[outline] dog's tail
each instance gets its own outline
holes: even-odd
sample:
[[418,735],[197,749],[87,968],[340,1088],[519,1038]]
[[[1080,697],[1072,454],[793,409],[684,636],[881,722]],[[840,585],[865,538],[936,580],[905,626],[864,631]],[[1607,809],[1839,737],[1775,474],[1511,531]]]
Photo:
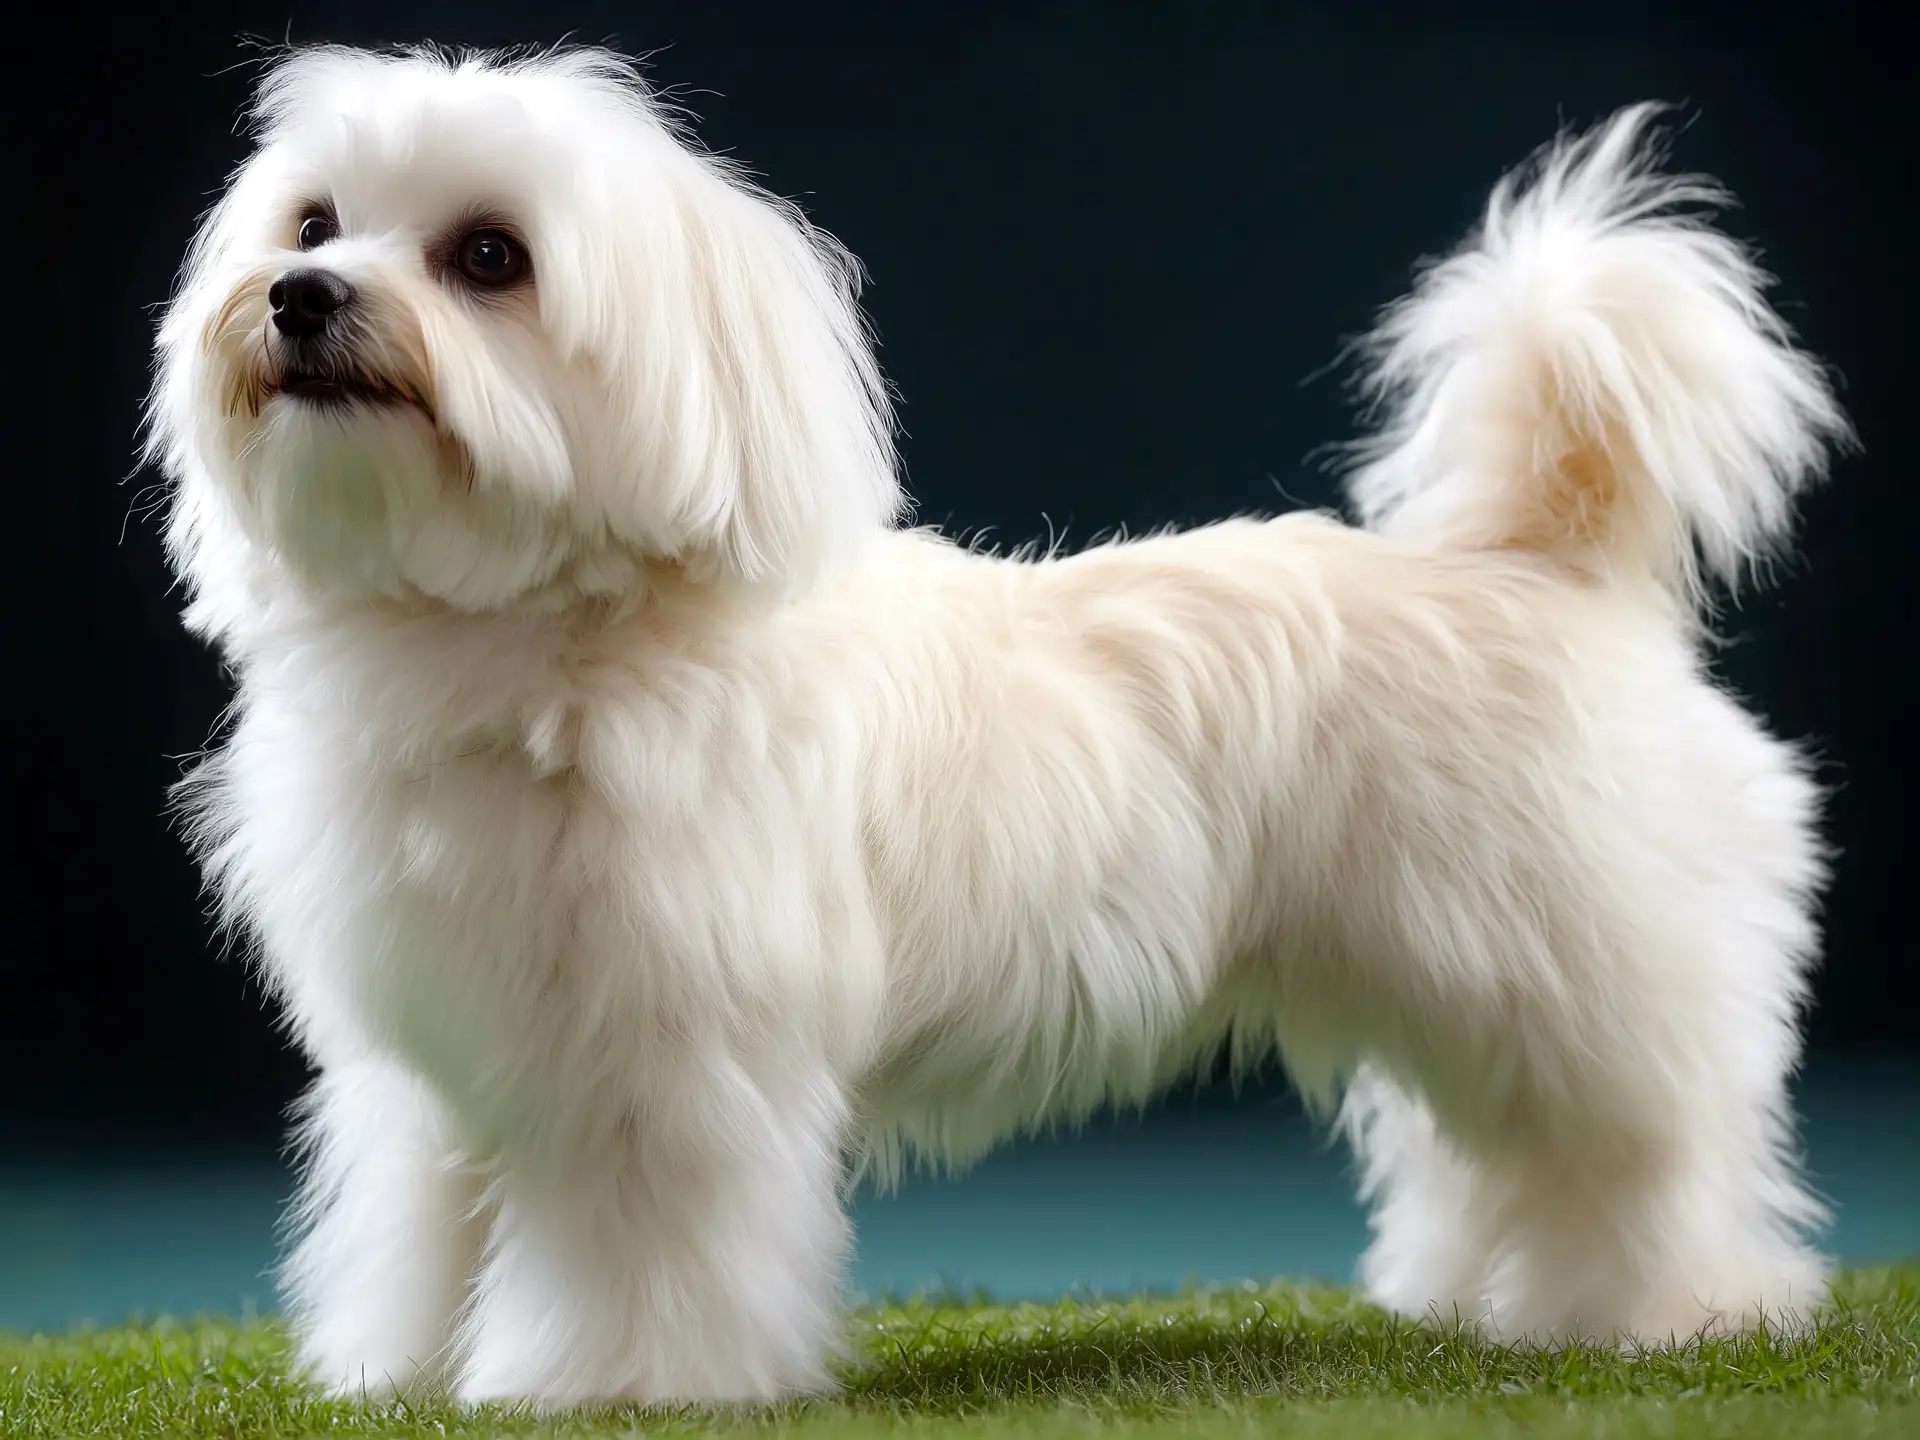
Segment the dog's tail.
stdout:
[[1498,184],[1479,230],[1459,252],[1426,268],[1409,296],[1388,309],[1367,345],[1366,389],[1385,419],[1376,436],[1359,444],[1349,489],[1367,524],[1382,531],[1441,546],[1530,551],[1597,581],[1647,576],[1697,602],[1708,578],[1734,583],[1789,532],[1795,496],[1824,472],[1830,450],[1852,436],[1821,367],[1793,346],[1788,328],[1762,297],[1770,281],[1745,250],[1702,218],[1729,198],[1713,181],[1661,173],[1662,145],[1651,125],[1662,107],[1646,103],[1623,111],[1589,134],[1562,137]]

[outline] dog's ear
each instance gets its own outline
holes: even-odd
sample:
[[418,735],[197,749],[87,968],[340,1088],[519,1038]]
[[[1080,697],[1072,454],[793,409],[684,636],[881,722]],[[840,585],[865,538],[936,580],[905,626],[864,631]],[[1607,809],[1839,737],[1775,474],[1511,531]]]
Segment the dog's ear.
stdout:
[[567,310],[549,317],[563,337],[578,336],[599,356],[619,407],[617,449],[628,470],[606,498],[608,524],[646,554],[674,560],[697,582],[786,593],[802,591],[894,520],[903,500],[895,469],[891,407],[857,298],[860,272],[851,256],[792,207],[767,195],[717,159],[700,153],[655,116],[635,135],[637,184],[615,184],[593,226],[558,238],[569,283],[555,287],[544,302]]
[[806,588],[849,549],[893,521],[900,504],[888,398],[857,298],[860,274],[856,260],[793,210],[728,178],[686,213],[691,296],[705,352],[706,396],[685,396],[709,432],[711,485],[685,561],[694,577],[784,589]]

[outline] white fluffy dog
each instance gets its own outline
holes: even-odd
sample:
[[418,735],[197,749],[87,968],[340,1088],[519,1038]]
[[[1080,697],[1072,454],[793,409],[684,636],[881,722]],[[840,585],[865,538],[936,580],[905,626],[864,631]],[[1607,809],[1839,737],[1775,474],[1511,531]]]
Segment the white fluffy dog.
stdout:
[[1824,1294],[1788,1108],[1823,863],[1807,766],[1709,678],[1700,591],[1766,553],[1846,427],[1818,367],[1793,348],[1747,255],[1696,217],[1715,189],[1655,173],[1646,106],[1551,149],[1498,188],[1479,233],[1384,318],[1372,354],[1385,424],[1362,450],[1352,490],[1368,529],[1312,514],[1231,522],[1045,559],[991,557],[903,527],[886,394],[855,299],[856,265],[827,237],[691,143],[623,61],[595,51],[508,58],[313,50],[286,56],[260,88],[257,148],[205,222],[161,330],[150,449],[174,482],[169,544],[191,594],[187,624],[219,644],[239,678],[235,728],[191,784],[208,871],[320,1071],[305,1117],[311,1159],[286,1286],[313,1376],[334,1388],[445,1382],[462,1398],[753,1400],[829,1384],[851,1167],[969,1161],[1012,1133],[1145,1098],[1228,1043],[1242,1059],[1274,1053],[1356,1145],[1375,1219],[1365,1285],[1396,1311],[1459,1310],[1504,1337],[1586,1334],[1644,1341],[1801,1314]]

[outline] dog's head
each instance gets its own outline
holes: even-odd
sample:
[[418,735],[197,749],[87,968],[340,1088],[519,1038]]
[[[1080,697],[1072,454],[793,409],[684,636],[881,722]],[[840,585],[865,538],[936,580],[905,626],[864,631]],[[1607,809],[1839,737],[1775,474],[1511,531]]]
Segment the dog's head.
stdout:
[[672,565],[697,584],[789,592],[806,587],[891,521],[899,505],[885,392],[856,303],[857,267],[834,242],[718,160],[693,148],[625,61],[599,51],[562,51],[527,58],[365,53],[329,48],[296,52],[266,73],[253,108],[259,143],[201,229],[160,330],[148,449],[176,485],[169,541],[196,597],[196,624],[218,635],[241,623],[264,583],[335,596],[422,597],[464,609],[564,608],[588,597],[634,598],[657,566]]

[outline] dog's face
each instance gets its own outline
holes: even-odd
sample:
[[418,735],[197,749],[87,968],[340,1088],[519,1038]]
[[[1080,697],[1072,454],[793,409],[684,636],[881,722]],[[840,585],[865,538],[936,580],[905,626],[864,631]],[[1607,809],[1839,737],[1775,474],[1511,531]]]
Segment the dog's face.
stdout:
[[623,62],[589,51],[506,62],[322,50],[298,53],[266,76],[256,109],[260,144],[203,227],[161,331],[149,447],[177,485],[170,536],[209,630],[237,624],[263,579],[323,595],[417,597],[472,610],[563,607],[587,597],[633,598],[656,566],[672,565],[697,583],[790,590],[808,585],[891,519],[898,502],[884,392],[855,304],[855,267],[828,238],[683,140]]

